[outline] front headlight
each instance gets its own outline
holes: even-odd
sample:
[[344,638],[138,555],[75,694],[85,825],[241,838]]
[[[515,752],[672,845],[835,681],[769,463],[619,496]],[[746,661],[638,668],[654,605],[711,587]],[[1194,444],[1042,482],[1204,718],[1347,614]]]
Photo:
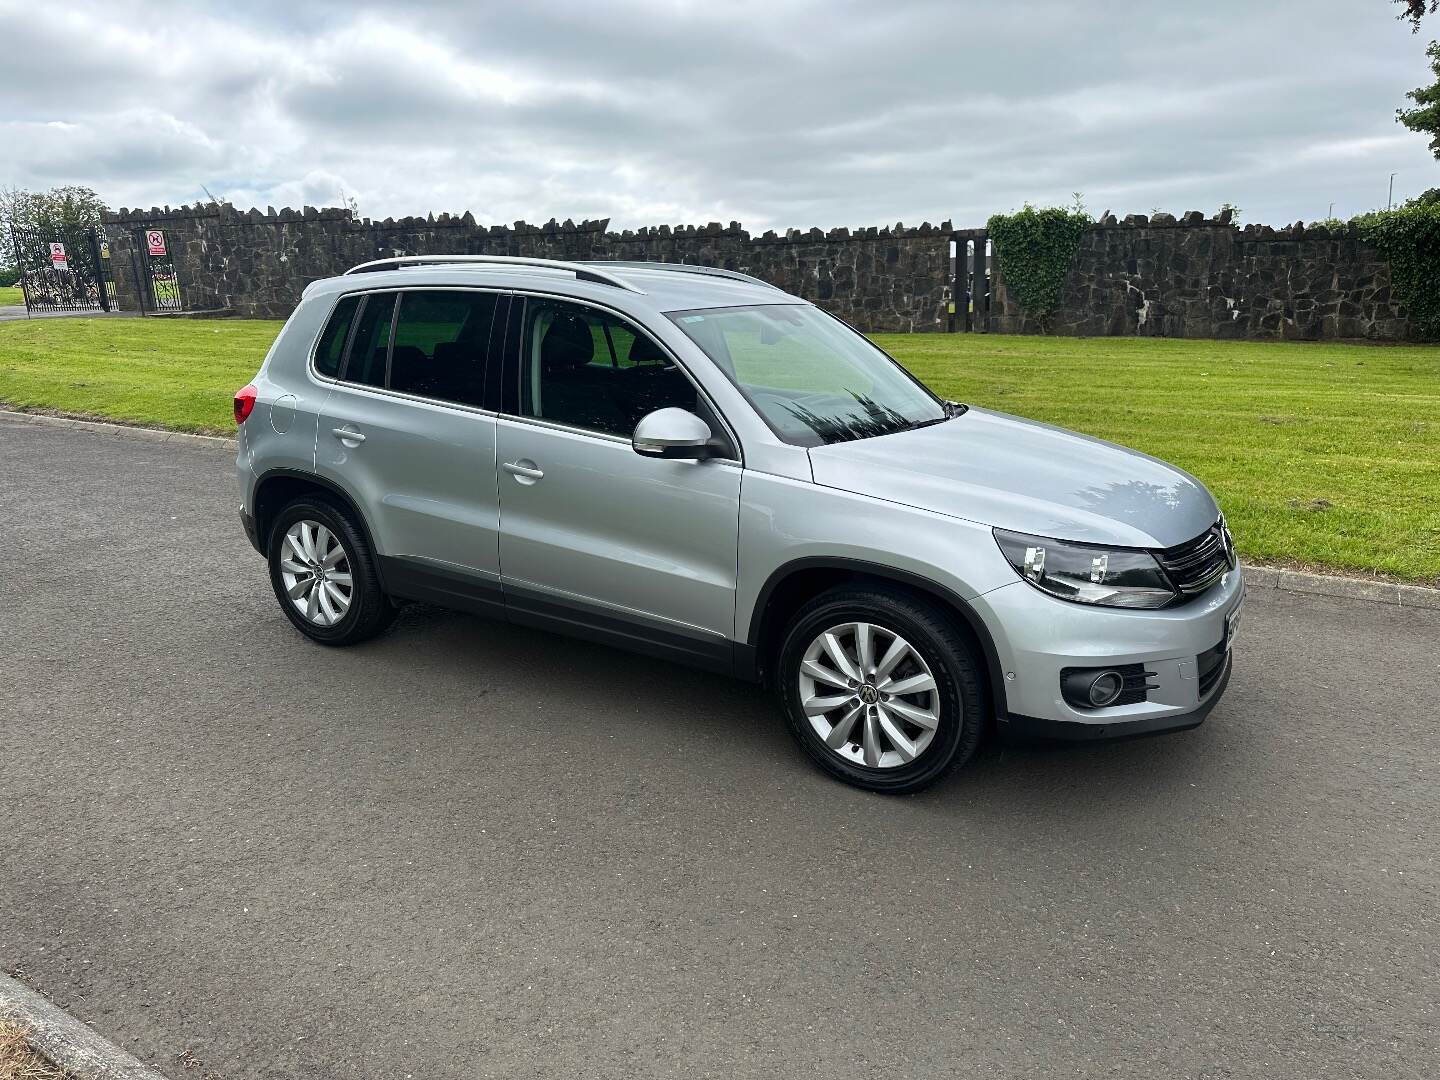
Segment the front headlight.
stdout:
[[994,535],[1004,555],[1024,580],[1044,592],[1061,599],[1103,606],[1150,609],[1164,607],[1178,595],[1153,556],[1145,551],[1109,548],[1063,541],[994,529]]

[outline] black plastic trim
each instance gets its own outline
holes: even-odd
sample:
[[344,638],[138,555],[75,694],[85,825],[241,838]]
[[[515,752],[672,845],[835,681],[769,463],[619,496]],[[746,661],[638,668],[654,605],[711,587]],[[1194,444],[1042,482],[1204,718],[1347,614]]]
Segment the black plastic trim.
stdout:
[[379,556],[387,593],[395,598],[420,601],[491,617],[504,617],[506,609],[502,588],[498,578],[439,565],[422,559],[404,556]]
[[765,625],[765,613],[775,592],[784,581],[796,573],[812,569],[832,569],[877,577],[914,588],[950,606],[961,615],[981,646],[990,679],[992,707],[997,718],[1006,716],[1006,698],[1003,672],[993,638],[984,622],[967,601],[951,590],[923,576],[882,564],[841,557],[820,556],[797,559],[783,565],[772,573],[759,593],[751,615],[746,641],[757,667],[764,660],[757,655]]
[[262,556],[266,554],[260,543],[254,516],[242,508],[239,512],[243,529],[247,539],[253,548]]
[[1214,691],[1200,707],[1188,713],[1110,724],[1096,724],[1051,720],[1019,715],[1004,716],[999,726],[1001,736],[1068,741],[1108,741],[1162,734],[1192,729],[1200,725],[1219,701],[1229,682],[1232,664],[1227,654],[1224,671]]
[[397,599],[419,601],[591,641],[673,662],[745,678],[745,669],[736,667],[736,644],[729,639],[697,630],[692,631],[642,615],[624,612],[522,586],[501,583],[496,577],[407,556],[380,556],[388,594]]
[[508,584],[504,588],[506,616],[511,623],[547,630],[726,674],[733,674],[735,666],[734,643],[727,638],[699,631],[690,632],[672,624],[526,588]]

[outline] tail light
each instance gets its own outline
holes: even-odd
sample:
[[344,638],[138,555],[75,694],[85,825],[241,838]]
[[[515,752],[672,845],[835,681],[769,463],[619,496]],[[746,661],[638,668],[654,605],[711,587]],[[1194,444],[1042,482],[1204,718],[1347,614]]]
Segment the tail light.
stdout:
[[251,413],[255,405],[257,397],[257,389],[252,385],[247,385],[235,394],[234,401],[234,417],[237,425],[243,424]]

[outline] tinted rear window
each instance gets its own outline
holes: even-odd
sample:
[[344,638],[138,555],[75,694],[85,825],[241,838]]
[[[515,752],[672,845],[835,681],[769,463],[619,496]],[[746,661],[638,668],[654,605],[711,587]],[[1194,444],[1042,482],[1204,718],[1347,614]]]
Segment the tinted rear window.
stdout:
[[318,373],[329,378],[338,378],[349,329],[355,312],[359,306],[360,296],[346,296],[338,303],[322,333],[315,354],[315,368]]
[[492,293],[436,290],[405,292],[402,297],[390,365],[390,389],[438,400],[479,406],[483,404],[485,373],[491,328],[498,297]]
[[386,368],[395,297],[393,293],[378,293],[368,296],[358,318],[343,376],[346,381],[383,388],[386,380]]

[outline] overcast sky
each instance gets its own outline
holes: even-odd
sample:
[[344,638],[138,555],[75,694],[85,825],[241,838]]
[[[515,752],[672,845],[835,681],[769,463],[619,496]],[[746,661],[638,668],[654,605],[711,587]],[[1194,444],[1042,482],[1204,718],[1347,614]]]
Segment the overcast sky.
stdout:
[[71,182],[93,186],[114,207],[197,201],[206,187],[240,206],[336,205],[343,189],[368,217],[470,209],[482,223],[609,216],[617,227],[739,220],[753,229],[953,220],[966,227],[1019,204],[1066,202],[1078,190],[1091,212],[1213,211],[1225,200],[1242,207],[1244,220],[1280,224],[1383,207],[1392,171],[1398,198],[1440,184],[1440,168],[1421,138],[1394,122],[1405,91],[1429,80],[1423,46],[1385,0],[1103,3],[792,0],[630,0],[390,3],[247,0],[235,3],[174,5],[0,0],[0,184],[36,188]]

